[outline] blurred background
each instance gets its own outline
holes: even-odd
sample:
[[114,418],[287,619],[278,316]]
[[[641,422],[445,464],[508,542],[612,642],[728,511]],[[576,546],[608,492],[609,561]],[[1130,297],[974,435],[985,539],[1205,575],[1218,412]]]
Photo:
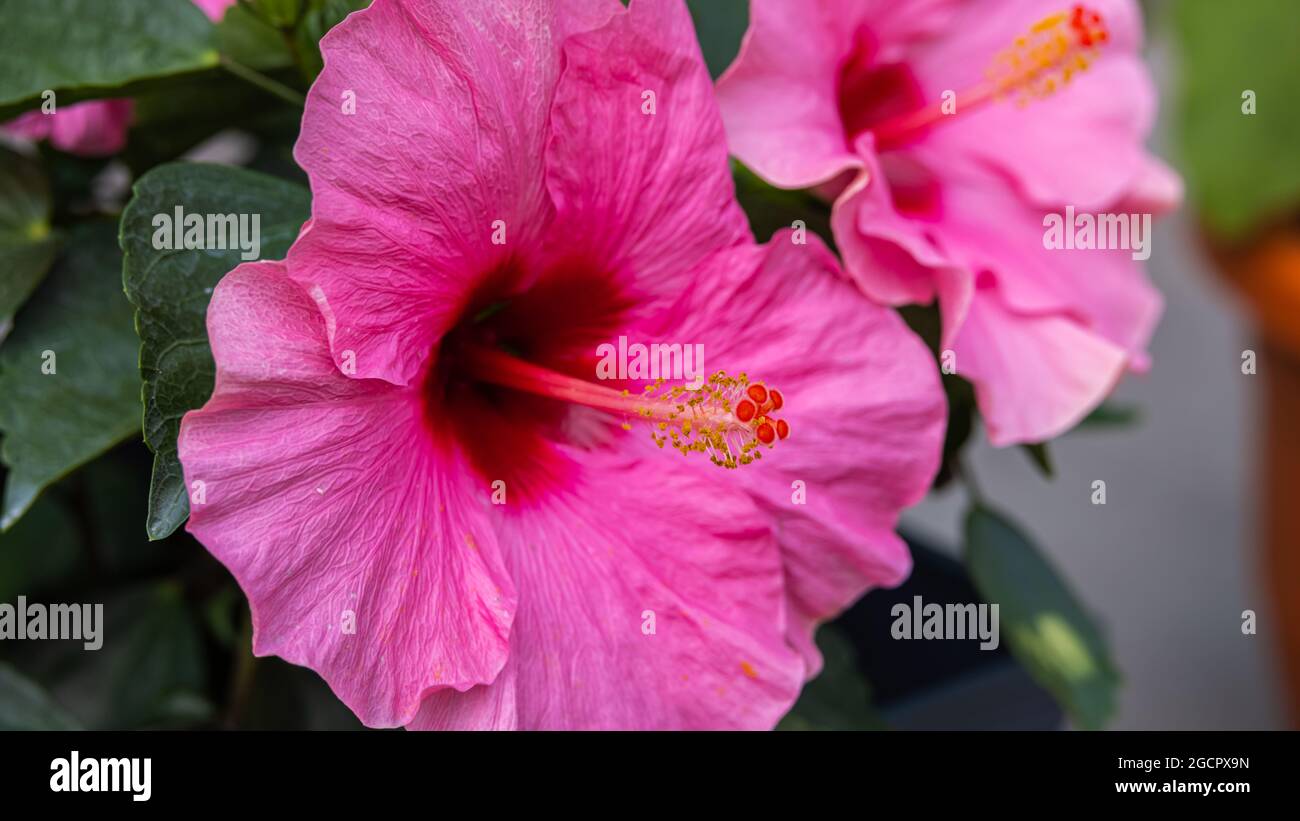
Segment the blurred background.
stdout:
[[[1278,349],[1270,356],[1266,337],[1276,332],[1205,251],[1216,231],[1207,231],[1198,205],[1225,170],[1245,188],[1268,188],[1270,173],[1294,182],[1298,131],[1300,4],[1285,2],[1210,3],[1198,0],[1147,3],[1149,62],[1161,91],[1162,107],[1152,147],[1189,177],[1189,205],[1156,225],[1155,244],[1146,271],[1165,298],[1165,313],[1151,345],[1154,366],[1148,376],[1126,378],[1112,404],[1136,409],[1140,419],[1130,426],[1099,431],[1078,430],[1052,443],[1056,477],[1045,483],[1021,453],[976,444],[969,458],[985,492],[1018,517],[1103,623],[1123,679],[1114,729],[1278,729],[1287,727],[1281,653],[1283,624],[1269,585],[1275,572],[1292,572],[1282,581],[1292,600],[1300,591],[1294,564],[1279,567],[1264,554],[1267,454],[1279,457],[1280,432],[1269,432],[1269,380],[1296,361]],[[1254,89],[1272,110],[1259,126],[1289,133],[1291,150],[1235,163],[1252,146],[1214,121],[1248,122],[1239,109],[1242,89]],[[950,488],[907,514],[905,526],[941,545],[960,545],[961,491]],[[1251,228],[1221,232],[1248,246],[1277,224],[1295,232],[1294,213],[1265,204]],[[1098,478],[1107,482],[1107,505],[1090,504],[1091,483]],[[1261,356],[1257,374],[1242,373],[1242,353],[1249,348]],[[1242,635],[1242,613],[1249,609],[1257,613],[1258,634]],[[1204,100],[1208,87],[1223,91],[1217,102]],[[1281,548],[1300,553],[1300,543],[1289,537]],[[1290,86],[1271,82],[1289,76]]]

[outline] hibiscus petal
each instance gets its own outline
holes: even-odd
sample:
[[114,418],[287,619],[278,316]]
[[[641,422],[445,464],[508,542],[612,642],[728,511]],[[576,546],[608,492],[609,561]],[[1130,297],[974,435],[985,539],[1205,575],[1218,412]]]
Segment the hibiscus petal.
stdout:
[[321,42],[326,67],[310,91],[295,157],[312,179],[314,227],[297,241],[289,256],[290,275],[308,287],[329,317],[330,344],[338,362],[346,350],[355,354],[356,374],[406,385],[419,374],[434,345],[466,309],[476,286],[489,278],[518,278],[531,269],[552,216],[542,166],[552,92],[558,74],[561,39],[575,28],[600,21],[614,5],[498,0],[465,4],[448,0],[376,0],[369,9],[353,14]]
[[108,99],[72,104],[47,114],[39,110],[28,112],[3,126],[5,130],[27,139],[35,141],[48,138],[53,146],[61,151],[80,156],[95,157],[112,155],[122,150],[126,143],[127,135],[134,112],[133,100],[128,99]]
[[1112,391],[1129,363],[1129,353],[1074,320],[1057,315],[1033,316],[1014,313],[1003,305],[994,287],[977,290],[963,327],[955,343],[959,373],[972,381],[988,437],[993,446],[1046,441],[1072,428]]
[[1184,186],[1181,177],[1163,161],[1156,157],[1148,157],[1141,170],[1119,204],[1117,210],[1123,212],[1150,213],[1154,215],[1164,214],[1177,208],[1183,202]]
[[[1069,317],[1140,359],[1162,311],[1162,298],[1147,280],[1140,264],[1133,259],[1135,240],[1129,235],[1129,248],[1064,249],[1046,247],[1045,212],[1015,195],[1000,176],[975,168],[961,174],[950,169],[944,194],[944,213],[936,227],[950,256],[965,270],[987,273],[998,286],[999,299],[1012,312],[1039,315],[1053,313]],[[1129,213],[1115,211],[1129,223]],[[1167,190],[1159,190],[1153,196],[1165,196]],[[1158,180],[1153,185],[1166,186]]]
[[195,4],[213,21],[220,21],[227,9],[235,4],[238,0],[194,0]]
[[820,663],[810,638],[814,625],[835,615],[871,587],[898,585],[910,571],[910,557],[894,530],[900,511],[924,497],[938,469],[946,421],[946,404],[932,355],[894,312],[862,299],[818,237],[809,235],[807,245],[794,244],[792,231],[779,232],[768,245],[721,254],[695,275],[697,285],[679,314],[687,319],[672,338],[704,343],[708,371],[742,372],[782,391],[786,406],[777,414],[791,425],[791,436],[755,463],[726,476],[755,496],[761,508],[776,519],[792,613],[790,641],[806,651],[814,674]]
[[493,684],[476,686],[464,692],[446,689],[432,693],[425,698],[417,715],[406,727],[410,730],[474,731],[493,730],[514,730],[520,728],[516,695],[517,679],[514,660],[509,659]]
[[314,668],[362,721],[371,726],[396,726],[410,722],[425,694],[448,687],[462,690],[494,680],[504,663],[515,602],[513,586],[502,565],[485,507],[488,494],[453,453],[435,452],[424,426],[420,401],[411,391],[376,380],[349,379],[332,364],[321,318],[311,300],[286,275],[282,263],[250,263],[235,269],[218,284],[208,311],[208,329],[217,368],[216,388],[208,404],[183,419],[178,448],[188,486],[197,494],[187,529],[231,570],[250,600],[256,652]]
[[686,468],[678,454],[654,448],[643,431],[636,431],[620,450],[581,451],[564,448],[576,465],[572,484],[536,506],[499,506],[498,536],[519,589],[519,609],[511,635],[510,675],[463,695],[440,695],[418,716],[414,728],[465,726],[532,729],[770,729],[792,705],[804,676],[804,664],[785,641],[781,561],[763,515],[744,494],[717,482],[717,476]]
[[651,310],[654,298],[673,298],[688,282],[689,271],[713,250],[750,239],[747,220],[735,200],[723,130],[687,8],[677,0],[639,0],[602,29],[570,38],[565,47],[565,70],[556,91],[552,120],[553,137],[547,151],[547,180],[558,214],[552,233],[565,256],[578,255],[589,265],[618,277],[625,293],[636,296],[642,310]]
[[948,255],[932,221],[921,221],[904,216],[895,209],[888,179],[875,155],[871,135],[864,135],[857,143],[866,169],[835,201],[832,211],[832,227],[847,270],[865,294],[878,303],[888,305],[927,304],[938,298],[943,324],[941,346],[948,348],[962,322],[973,291],[974,279],[970,271]]

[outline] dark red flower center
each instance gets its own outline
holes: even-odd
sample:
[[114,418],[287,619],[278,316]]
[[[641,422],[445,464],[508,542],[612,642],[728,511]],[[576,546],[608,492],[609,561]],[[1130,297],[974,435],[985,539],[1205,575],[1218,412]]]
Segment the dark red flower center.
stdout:
[[743,374],[731,377],[719,370],[697,386],[667,384],[663,378],[631,390],[624,382],[595,382],[599,345],[619,336],[636,301],[615,289],[612,279],[582,266],[562,266],[517,294],[518,269],[509,266],[486,278],[462,311],[461,319],[433,353],[424,381],[425,413],[431,434],[441,443],[460,448],[486,483],[504,479],[517,498],[532,499],[564,479],[570,463],[553,446],[560,441],[583,449],[604,446],[633,428],[633,422],[647,424],[656,445],[686,454],[704,453],[716,466],[735,468],[761,458],[760,448],[790,437],[790,425],[774,415],[786,402],[780,391],[752,382]]

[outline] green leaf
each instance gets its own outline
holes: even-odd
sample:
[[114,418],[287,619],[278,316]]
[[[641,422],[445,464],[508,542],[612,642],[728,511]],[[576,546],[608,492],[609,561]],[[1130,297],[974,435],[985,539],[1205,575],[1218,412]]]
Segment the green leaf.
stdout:
[[833,249],[834,245],[830,222],[830,206],[805,191],[782,190],[771,186],[738,161],[732,161],[732,168],[737,200],[746,214],[752,231],[760,241],[765,241],[779,230],[793,227],[796,221],[802,221],[806,230],[817,234]]
[[7,530],[30,506],[45,487],[139,430],[138,379],[135,365],[136,349],[130,307],[122,294],[117,272],[120,262],[112,224],[99,222],[80,225],[70,236],[67,250],[19,317],[13,334],[0,351],[0,431],[4,436],[0,459],[9,468],[0,515],[0,530]]
[[1052,459],[1046,442],[1023,444],[1022,446],[1024,451],[1044,478],[1052,479],[1055,475]]
[[818,677],[807,683],[796,704],[777,727],[782,730],[872,730],[887,729],[887,725],[872,706],[869,686],[857,666],[855,649],[836,625],[828,624],[821,627],[816,636],[817,645],[824,658],[824,667]]
[[275,28],[292,28],[298,21],[304,11],[306,0],[247,0],[249,9],[260,19]]
[[25,730],[71,730],[80,729],[78,723],[55,702],[39,685],[24,677],[10,665],[0,662],[0,731]]
[[[1295,149],[1300,126],[1300,51],[1294,43],[1300,27],[1300,5],[1293,0],[1254,0],[1242,3],[1192,1],[1168,4],[1178,38],[1181,73],[1181,96],[1178,111],[1182,164],[1191,197],[1210,228],[1229,239],[1239,239],[1262,222],[1294,213],[1300,205],[1300,152]],[[1255,92],[1256,114],[1243,114],[1243,92]]]
[[231,129],[260,132],[267,123],[292,122],[292,135],[286,139],[290,145],[297,133],[301,109],[293,110],[278,98],[234,75],[223,71],[203,73],[177,78],[162,88],[135,97],[135,117],[129,141],[121,157],[131,170],[142,174],[160,163],[175,160],[190,149],[219,132]]
[[247,67],[262,71],[293,67],[293,57],[284,38],[278,30],[241,4],[229,8],[218,25],[218,38],[222,55]]
[[80,538],[71,513],[64,504],[52,496],[46,496],[37,500],[28,513],[10,530],[0,535],[0,602],[13,602],[17,596],[38,594],[73,570],[80,554]]
[[1137,407],[1126,405],[1117,405],[1110,403],[1104,403],[1095,409],[1078,424],[1077,429],[1089,429],[1120,428],[1129,426],[1139,421],[1141,414]]
[[307,80],[313,80],[324,67],[318,43],[326,33],[350,14],[369,6],[372,0],[310,0],[309,6],[298,25],[295,34],[298,51],[303,64],[302,68]]
[[54,90],[59,107],[82,99],[125,95],[133,83],[217,66],[215,27],[191,0],[19,0],[0,0],[0,117],[0,121],[40,104],[43,91]]
[[688,5],[696,27],[697,36],[712,78],[717,79],[733,61],[738,51],[749,22],[749,0],[688,0]]
[[215,373],[204,321],[211,292],[219,280],[241,262],[239,250],[155,250],[152,241],[154,216],[182,207],[186,214],[260,214],[262,258],[282,258],[311,211],[309,190],[268,176],[226,166],[178,163],[158,167],[135,184],[133,198],[122,215],[123,280],[128,298],[136,309],[136,328],[140,337],[139,366],[143,378],[144,436],[155,457],[146,529],[151,539],[166,538],[188,517],[188,498],[175,448],[182,414],[203,404],[211,393]]
[[57,240],[50,227],[51,199],[48,185],[37,163],[6,149],[0,147],[0,343],[11,330],[14,315],[45,276],[55,256]]
[[976,507],[968,512],[965,525],[967,566],[983,599],[999,608],[1000,633],[1025,669],[1058,700],[1079,726],[1090,729],[1100,728],[1114,712],[1119,676],[1102,633],[1059,575],[1022,532],[1003,517],[985,508]]
[[249,688],[248,702],[238,719],[237,728],[251,730],[362,730],[366,729],[355,716],[330,690],[323,680],[312,670],[287,663],[276,657],[257,658],[255,672]]
[[119,640],[120,655],[112,660],[109,687],[110,696],[108,721],[112,727],[139,727],[185,725],[204,721],[212,715],[213,707],[201,694],[205,692],[207,672],[199,628],[185,604],[179,587],[163,583],[125,605],[131,616],[131,624]]
[[100,584],[119,579],[141,578],[161,572],[191,552],[173,542],[149,541],[139,525],[147,516],[152,455],[142,441],[133,439],[86,465],[64,483],[72,493],[83,522],[83,530],[89,530],[87,552],[93,551],[95,577]]
[[87,726],[96,729],[128,729],[191,726],[209,721],[215,710],[205,694],[211,681],[201,632],[177,582],[163,582],[106,595],[103,588],[78,600],[102,606],[102,619],[98,625],[103,647],[88,653],[78,641],[34,642],[25,667],[44,682],[65,708]]

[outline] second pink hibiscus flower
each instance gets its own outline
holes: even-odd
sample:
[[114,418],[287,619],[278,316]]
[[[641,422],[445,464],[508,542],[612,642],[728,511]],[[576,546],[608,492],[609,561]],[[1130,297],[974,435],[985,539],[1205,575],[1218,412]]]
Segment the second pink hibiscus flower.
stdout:
[[1080,6],[1052,0],[913,0],[763,0],[752,5],[752,22],[738,59],[718,84],[719,101],[734,153],[761,176],[782,187],[817,188],[835,198],[832,225],[847,267],[867,296],[889,305],[939,303],[944,323],[943,346],[956,354],[957,373],[972,380],[990,440],[997,445],[1047,440],[1069,429],[1110,392],[1125,370],[1146,368],[1145,348],[1160,313],[1160,300],[1126,249],[1062,251],[1044,248],[1044,215],[1072,207],[1080,212],[1159,213],[1177,205],[1179,180],[1141,147],[1154,117],[1155,97],[1137,52],[1141,37],[1139,12],[1132,0],[1102,0]]

